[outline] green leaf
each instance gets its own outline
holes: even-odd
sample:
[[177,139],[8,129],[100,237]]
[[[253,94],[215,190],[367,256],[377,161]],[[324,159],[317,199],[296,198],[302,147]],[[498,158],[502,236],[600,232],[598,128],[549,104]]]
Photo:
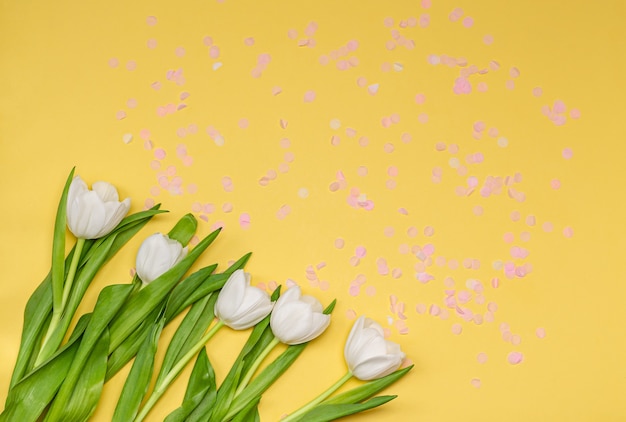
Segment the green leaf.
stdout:
[[198,355],[192,371],[181,407],[180,407],[168,415],[164,422],[183,422],[198,406],[209,394],[211,398],[214,402],[216,391],[216,383],[214,371],[210,363],[206,351],[205,347]]
[[65,255],[66,215],[67,203],[67,198],[70,185],[72,181],[75,169],[73,168],[67,178],[59,203],[56,216],[53,235],[52,262],[51,276],[53,300],[53,307],[57,312],[61,312],[65,269],[65,265],[64,261]]
[[[83,335],[79,348],[67,373],[65,380],[53,402],[47,416],[47,420],[79,420],[73,419],[76,414],[86,414],[92,405],[95,409],[99,397],[91,397],[96,403],[91,403],[82,398],[82,390],[91,391],[94,395],[98,388],[102,388],[106,371],[109,344],[107,326],[112,318],[133,289],[132,285],[113,285],[105,287],[100,293],[88,325]],[[107,346],[103,360],[105,369],[100,380],[99,372],[95,372],[95,368],[101,369],[93,363],[94,368],[87,368],[89,360],[94,360],[96,364],[100,364],[101,358],[96,354],[95,350],[103,344]],[[104,332],[108,341],[103,343]],[[81,383],[83,388],[78,388]]]
[[76,384],[72,395],[69,401],[65,403],[63,408],[57,418],[54,418],[50,412],[46,416],[46,421],[81,422],[87,421],[91,416],[95,410],[100,398],[104,382],[104,378],[106,370],[108,345],[109,339],[108,330],[105,330],[98,339],[89,356],[83,368],[81,375]]
[[160,386],[165,378],[173,367],[182,358],[196,345],[208,328],[214,318],[214,305],[218,295],[211,294],[193,305],[177,329],[169,344],[158,376],[155,385]]
[[247,253],[234,263],[225,271],[222,273],[211,275],[206,279],[191,279],[176,286],[172,292],[170,298],[170,303],[168,303],[166,319],[171,320],[176,315],[180,313],[188,306],[201,298],[214,291],[221,289],[232,273],[238,269],[242,269],[250,258],[251,253]]
[[360,402],[376,394],[408,373],[413,368],[413,364],[411,366],[398,370],[386,376],[376,380],[369,381],[357,387],[334,396],[324,401],[319,405],[332,404],[338,404],[355,403]]
[[398,396],[381,396],[375,397],[363,403],[349,404],[321,404],[305,414],[296,421],[300,422],[328,422],[350,415],[374,408],[382,405],[396,398]]
[[185,258],[169,270],[146,286],[128,300],[123,308],[112,322],[110,327],[111,335],[110,353],[119,346],[141,323],[156,307],[158,307],[196,260],[213,241],[219,233],[219,229],[204,238],[194,249],[192,249]]
[[162,308],[155,308],[152,312],[131,335],[130,335],[110,354],[108,362],[107,373],[105,378],[105,382],[110,379],[135,356],[143,343],[151,334],[153,330],[153,326],[158,322],[162,312]]
[[82,269],[78,272],[70,294],[68,302],[58,325],[51,335],[40,353],[40,360],[45,359],[53,354],[60,346],[66,334],[72,319],[89,285],[104,262],[114,240],[116,236],[111,236],[104,242],[98,246],[93,258],[88,261]]
[[179,241],[183,245],[187,245],[190,241],[194,235],[197,229],[197,221],[195,217],[191,214],[184,215],[170,231],[168,234],[168,238]]
[[126,422],[131,421],[136,417],[141,403],[149,387],[153,372],[155,355],[156,353],[158,340],[164,325],[164,319],[160,318],[158,323],[152,326],[152,331],[141,346],[125,383],[113,416],[112,422]]
[[269,365],[255,378],[250,383],[233,402],[227,416],[223,420],[228,420],[239,412],[252,400],[262,395],[293,363],[306,347],[307,343],[289,346],[276,360]]
[[36,369],[27,375],[9,391],[4,411],[0,415],[0,422],[33,422],[37,421],[60,387],[71,364],[79,345],[78,341],[81,337],[91,316],[84,316],[78,322],[73,334],[65,345],[50,358]]
[[258,396],[250,401],[231,421],[234,422],[247,422],[254,421],[258,416],[258,405],[262,396]]

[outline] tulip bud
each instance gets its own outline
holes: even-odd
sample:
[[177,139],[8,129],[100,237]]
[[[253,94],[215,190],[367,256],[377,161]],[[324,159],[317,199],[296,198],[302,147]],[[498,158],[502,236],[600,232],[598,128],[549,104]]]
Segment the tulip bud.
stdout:
[[166,272],[183,259],[187,254],[187,247],[183,247],[181,243],[168,237],[160,233],[155,233],[144,240],[139,249],[136,258],[136,270],[137,274],[144,284],[148,284]]
[[120,203],[117,191],[114,186],[106,182],[94,182],[93,190],[89,190],[86,183],[77,175],[70,184],[67,203],[67,222],[69,229],[77,238],[88,239],[96,239],[104,236],[111,232],[120,222],[128,212],[130,207],[129,197]]
[[270,325],[273,333],[282,343],[293,345],[304,343],[309,341],[319,336],[328,326],[330,322],[330,315],[323,314],[323,308],[320,302],[315,298],[311,296],[301,294],[301,290],[299,286],[295,285],[287,290],[277,301],[270,317]]
[[401,350],[399,345],[385,339],[382,327],[374,321],[361,315],[357,320],[353,326],[346,343],[344,351],[344,357],[352,374],[357,378],[364,380],[370,380],[377,379],[390,374],[398,368],[405,358],[405,354]]
[[236,330],[241,330],[249,328],[255,325],[268,315],[272,311],[273,305],[268,294],[264,291],[256,287],[250,285],[250,275],[241,269],[233,272],[221,290],[215,305],[215,315],[228,326]]

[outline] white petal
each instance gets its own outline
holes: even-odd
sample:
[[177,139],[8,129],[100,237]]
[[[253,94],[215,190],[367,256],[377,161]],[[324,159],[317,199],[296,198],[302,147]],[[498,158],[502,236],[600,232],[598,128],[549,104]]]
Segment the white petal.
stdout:
[[111,184],[107,182],[101,181],[93,183],[92,188],[104,202],[119,202],[119,198],[118,193],[115,187]]

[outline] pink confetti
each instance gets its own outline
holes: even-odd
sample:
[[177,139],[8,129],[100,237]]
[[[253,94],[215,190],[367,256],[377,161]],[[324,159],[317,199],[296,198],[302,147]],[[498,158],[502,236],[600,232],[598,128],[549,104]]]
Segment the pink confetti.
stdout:
[[125,118],[127,116],[125,111],[121,110],[116,113],[116,118],[117,120],[121,120]]
[[546,336],[546,332],[545,328],[541,327],[538,327],[535,332],[536,336],[541,339],[545,338]]
[[473,378],[470,382],[472,386],[476,388],[480,388],[481,386],[481,380],[477,378]]
[[520,352],[513,351],[515,352],[510,352],[507,357],[508,362],[513,365],[517,365],[523,361],[523,354]]
[[452,325],[451,329],[452,333],[456,335],[460,335],[462,332],[462,328],[461,324],[456,323]]
[[247,213],[242,213],[239,218],[239,223],[241,228],[244,229],[248,229],[250,225],[251,219],[249,214]]
[[304,95],[304,102],[312,102],[314,101],[316,97],[316,93],[313,91],[307,91]]
[[156,25],[158,21],[156,17],[154,16],[148,16],[146,19],[146,24],[150,26],[154,26]]
[[564,150],[563,148],[562,154],[563,158],[564,158],[568,160],[572,158],[573,156],[573,151],[569,148],[565,148]]

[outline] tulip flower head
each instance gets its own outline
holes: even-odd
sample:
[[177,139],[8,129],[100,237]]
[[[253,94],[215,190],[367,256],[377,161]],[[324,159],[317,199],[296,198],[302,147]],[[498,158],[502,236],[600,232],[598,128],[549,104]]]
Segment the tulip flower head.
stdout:
[[405,354],[401,350],[399,345],[384,338],[384,333],[382,327],[374,321],[368,318],[362,316],[357,319],[350,333],[344,349],[344,357],[352,374],[357,378],[363,380],[370,380],[377,379],[390,374],[396,370],[401,364],[405,358]]
[[330,315],[323,314],[323,308],[320,302],[315,298],[311,296],[301,294],[300,286],[294,285],[285,292],[277,301],[270,317],[270,324],[273,334],[283,343],[290,345],[294,345],[307,342],[319,336],[327,328],[330,323]]
[[95,182],[91,191],[78,175],[72,181],[69,188],[67,203],[67,222],[69,229],[77,238],[86,239],[96,239],[104,236],[112,231],[128,213],[131,199],[127,198],[120,202],[117,190],[114,186],[106,182]]
[[136,268],[137,274],[144,284],[148,284],[166,272],[183,259],[187,254],[188,249],[179,242],[170,238],[166,235],[159,233],[155,233],[144,240],[138,251],[136,258]]
[[256,287],[250,285],[250,275],[242,270],[236,270],[229,278],[222,289],[215,304],[215,315],[226,325],[235,330],[241,330],[249,328],[255,325],[264,318],[272,311],[273,305],[267,292]]

